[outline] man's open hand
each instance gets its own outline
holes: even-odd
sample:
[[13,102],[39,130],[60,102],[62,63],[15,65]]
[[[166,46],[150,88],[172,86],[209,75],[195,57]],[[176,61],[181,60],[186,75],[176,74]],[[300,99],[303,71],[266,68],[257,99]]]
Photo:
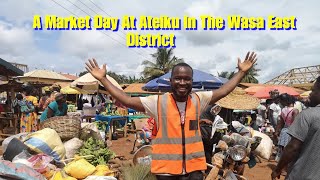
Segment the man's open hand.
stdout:
[[252,51],[251,55],[249,51],[246,56],[244,61],[242,63],[241,60],[242,59],[238,58],[238,66],[239,70],[245,72],[245,73],[255,64],[257,60],[256,58],[256,54],[253,52]]
[[86,67],[87,71],[91,73],[93,77],[94,77],[98,80],[101,81],[106,75],[106,66],[104,63],[102,69],[99,68],[98,64],[94,58],[91,61],[90,58],[86,64]]

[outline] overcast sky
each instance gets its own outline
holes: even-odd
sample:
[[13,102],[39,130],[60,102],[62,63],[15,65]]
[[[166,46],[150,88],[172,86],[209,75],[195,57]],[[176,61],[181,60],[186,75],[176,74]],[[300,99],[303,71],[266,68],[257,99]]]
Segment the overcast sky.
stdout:
[[[233,31],[226,29],[222,31],[174,31],[177,38],[174,52],[176,56],[182,58],[196,69],[209,72],[215,75],[219,72],[236,70],[237,57],[243,58],[247,51],[256,51],[258,55],[258,66],[261,70],[258,80],[264,82],[286,71],[296,67],[302,67],[320,64],[320,38],[319,34],[320,28],[318,21],[320,15],[317,0],[302,1],[276,0],[261,1],[257,0],[200,0],[116,0],[35,0],[31,1],[19,0],[1,0],[0,23],[0,57],[10,62],[27,64],[31,70],[38,69],[45,69],[74,74],[85,70],[84,62],[89,58],[94,57],[101,63],[106,63],[109,69],[120,74],[140,76],[142,69],[141,62],[146,59],[150,59],[150,54],[155,52],[155,48],[139,49],[130,49],[125,46],[125,37],[126,31],[112,32],[105,31],[101,32],[95,30],[89,31],[36,31],[32,29],[33,15],[38,14],[42,16],[46,15],[69,16],[74,14],[80,16],[100,14],[106,16],[122,17],[124,15],[132,15],[136,16],[145,15],[157,16],[165,15],[183,18],[183,14],[198,17],[203,14],[207,15],[227,17],[228,15],[257,16],[267,17],[268,15],[283,16],[297,16],[297,31]],[[169,34],[171,31],[160,31],[164,34]],[[141,33],[154,33],[144,31]]]

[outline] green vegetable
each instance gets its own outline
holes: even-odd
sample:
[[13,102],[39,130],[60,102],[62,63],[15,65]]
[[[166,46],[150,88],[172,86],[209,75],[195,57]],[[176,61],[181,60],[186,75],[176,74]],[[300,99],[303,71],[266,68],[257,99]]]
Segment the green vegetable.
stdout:
[[108,149],[105,145],[103,141],[96,140],[91,137],[86,141],[85,141],[83,146],[80,148],[79,155],[82,156],[93,155],[93,157],[86,158],[88,162],[95,166],[100,165],[104,165],[111,159],[115,156],[115,153]]
[[98,130],[103,131],[105,132],[106,130],[107,125],[108,127],[108,122],[104,121],[96,121],[94,122],[96,126],[98,129]]

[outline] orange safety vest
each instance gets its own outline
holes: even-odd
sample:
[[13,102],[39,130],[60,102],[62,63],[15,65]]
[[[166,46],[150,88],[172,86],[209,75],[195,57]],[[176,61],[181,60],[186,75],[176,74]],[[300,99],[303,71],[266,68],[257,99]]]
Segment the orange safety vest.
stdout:
[[158,118],[155,118],[158,130],[158,131],[155,137],[152,141],[152,155],[151,172],[155,174],[166,174],[179,175],[183,173],[183,167],[186,173],[188,173],[199,170],[206,170],[206,164],[204,151],[199,124],[200,114],[200,102],[199,97],[195,94],[189,95],[186,105],[185,123],[181,126],[180,115],[176,102],[171,94],[167,93],[158,97]]

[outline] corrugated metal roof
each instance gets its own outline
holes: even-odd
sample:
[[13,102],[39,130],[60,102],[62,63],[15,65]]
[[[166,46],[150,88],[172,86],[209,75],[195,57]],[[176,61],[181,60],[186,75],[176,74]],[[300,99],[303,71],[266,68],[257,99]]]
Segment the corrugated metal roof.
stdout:
[[74,75],[61,73],[60,74],[67,78],[72,80],[76,80],[78,77]]
[[151,92],[142,90],[142,87],[146,84],[142,83],[133,83],[135,84],[131,84],[123,90],[125,91],[123,92],[130,93],[137,93],[150,94],[154,94],[154,92]]
[[48,79],[65,80],[70,80],[68,81],[72,80],[58,73],[52,71],[44,70],[33,70],[35,71],[31,71],[24,74],[25,75],[19,78],[28,77],[39,78]]
[[25,73],[24,72],[10,63],[6,61],[1,58],[0,59],[0,66],[1,72],[0,70],[0,75],[9,76],[21,76]]

